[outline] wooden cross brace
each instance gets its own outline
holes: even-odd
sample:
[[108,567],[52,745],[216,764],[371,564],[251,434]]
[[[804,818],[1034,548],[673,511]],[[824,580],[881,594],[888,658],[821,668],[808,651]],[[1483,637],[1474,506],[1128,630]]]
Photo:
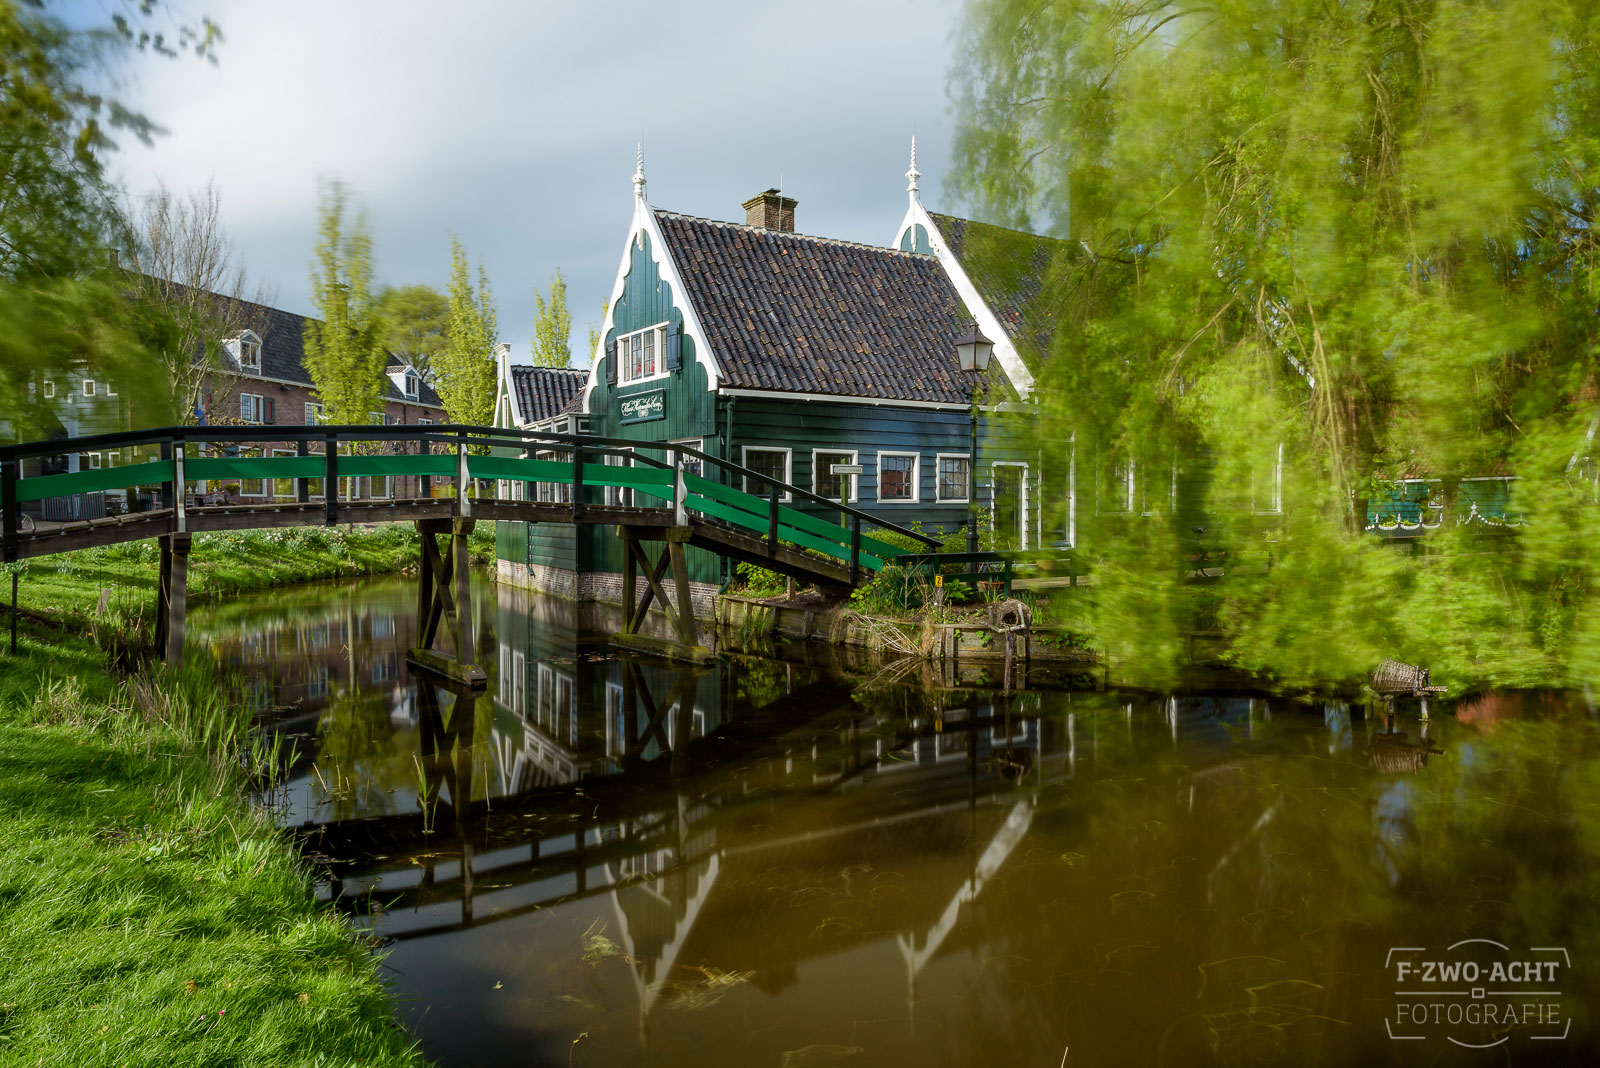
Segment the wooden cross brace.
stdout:
[[[693,612],[692,598],[684,547],[689,532],[688,528],[671,528],[659,558],[652,564],[642,543],[628,527],[619,526],[617,530],[624,547],[624,565],[622,603],[626,634],[638,634],[653,603],[659,600],[663,611],[669,614],[678,642],[693,647],[698,641]],[[677,597],[675,605],[666,595],[663,580],[670,566]],[[648,582],[642,597],[637,596],[636,583],[641,570]]]
[[[421,562],[418,590],[418,649],[440,654],[445,651],[436,648],[442,628],[449,634],[454,656],[445,656],[465,670],[475,665],[475,648],[470,596],[470,565],[467,537],[475,522],[469,518],[418,520],[417,525],[421,538]],[[447,536],[442,554],[437,539],[442,534]]]

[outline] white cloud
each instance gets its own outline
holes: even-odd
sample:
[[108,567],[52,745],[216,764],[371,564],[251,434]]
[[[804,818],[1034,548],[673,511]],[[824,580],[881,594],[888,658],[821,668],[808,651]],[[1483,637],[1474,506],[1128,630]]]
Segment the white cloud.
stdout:
[[148,149],[129,144],[122,154],[122,179],[135,194],[161,181],[182,192],[214,178],[241,254],[254,277],[276,287],[281,306],[308,312],[305,277],[315,235],[317,178],[336,175],[358,193],[371,218],[380,278],[391,283],[444,282],[451,231],[487,266],[498,297],[504,338],[524,353],[532,323],[532,292],[559,266],[568,277],[576,348],[606,293],[629,212],[634,143],[643,138],[653,204],[716,218],[739,218],[739,201],[780,180],[799,201],[800,230],[881,244],[901,215],[907,137],[916,130],[925,191],[936,189],[948,150],[945,82],[955,10],[948,4],[847,0],[766,6],[743,3],[366,3],[236,2],[204,6],[227,35],[217,68],[187,60],[144,63],[131,97],[172,133]]

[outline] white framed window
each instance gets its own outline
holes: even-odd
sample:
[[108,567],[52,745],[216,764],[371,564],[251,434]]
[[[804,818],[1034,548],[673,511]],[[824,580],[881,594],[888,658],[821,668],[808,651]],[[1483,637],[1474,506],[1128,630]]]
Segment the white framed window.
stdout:
[[45,379],[43,385],[43,396],[46,398],[54,398],[56,394],[56,388],[53,380]]
[[418,396],[420,378],[415,370],[408,368],[404,374],[404,394],[407,398],[414,399]]
[[[631,488],[618,486],[605,486],[604,491],[604,500],[607,505],[629,507],[634,504],[633,492]],[[626,456],[606,454],[603,458],[603,462],[607,466],[631,467],[635,466],[632,455],[632,450],[626,450],[631,454]]]
[[91,452],[87,454],[88,462],[88,466],[90,470],[99,469],[102,465],[102,454],[98,452]]
[[117,396],[115,385],[109,382],[104,385],[104,394],[107,396]]
[[919,499],[920,469],[920,454],[913,452],[880,452],[877,457],[878,477],[878,494],[877,499],[879,503],[916,503]]
[[92,379],[83,379],[81,382],[81,392],[84,397],[92,397],[96,395],[96,382]]
[[325,410],[324,405],[308,401],[304,403],[304,425],[316,425],[322,423],[325,418]]
[[936,501],[943,503],[970,503],[971,459],[967,453],[956,454],[940,453],[936,455]]
[[620,384],[628,384],[666,377],[665,354],[667,325],[662,323],[617,338],[618,380]]
[[380,412],[369,412],[369,422],[373,425],[387,425],[388,421],[387,414]]
[[[745,446],[742,450],[741,465],[761,475],[760,479],[747,476],[745,480],[745,492],[764,497],[768,496],[771,482],[787,485],[791,482],[791,470],[792,450],[788,448]],[[790,494],[785,490],[779,500],[790,501]]]
[[858,477],[853,474],[834,474],[831,469],[834,465],[856,465],[858,454],[855,450],[831,450],[815,449],[812,454],[812,472],[813,492],[819,496],[844,503],[855,503],[858,499]]
[[[546,503],[568,503],[571,498],[571,482],[542,482],[536,483],[536,501]],[[547,450],[535,453],[535,459],[559,462],[570,462],[571,456],[570,452]]]
[[265,409],[264,396],[255,394],[240,393],[240,418],[243,423],[259,424],[263,422]]
[[393,493],[392,476],[369,476],[369,497],[375,499],[390,499]]
[[[689,456],[684,456],[684,469],[686,473],[703,477],[703,462],[697,458]],[[704,452],[705,443],[703,438],[694,438],[690,439],[681,439],[670,443],[691,447],[698,451]],[[670,463],[670,456],[666,458]]]
[[434,421],[429,418],[420,418],[416,420],[418,425],[432,425]]
[[[268,492],[267,480],[257,478],[255,479],[241,479],[239,485],[239,492],[241,496],[254,497],[265,497]],[[249,449],[241,449],[238,454],[240,458],[255,458],[261,456],[261,451],[258,447]]]
[[[291,499],[297,495],[296,486],[296,480],[292,478],[274,478],[273,483],[273,497]],[[272,453],[272,457],[291,457],[296,455],[295,450],[274,449]]]
[[1121,459],[1112,463],[1107,471],[1108,475],[1101,512],[1111,514],[1129,513],[1133,511],[1136,500],[1137,481],[1135,465],[1128,459]]
[[246,331],[237,338],[237,354],[239,365],[242,370],[259,372],[261,368],[261,340],[252,332]]

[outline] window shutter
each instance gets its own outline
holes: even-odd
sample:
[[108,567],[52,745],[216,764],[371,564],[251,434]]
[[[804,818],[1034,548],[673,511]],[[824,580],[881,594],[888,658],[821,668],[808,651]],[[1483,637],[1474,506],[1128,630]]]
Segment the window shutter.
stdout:
[[269,424],[275,421],[274,415],[275,411],[275,401],[272,397],[265,398],[265,405],[264,422]]
[[618,374],[617,347],[615,339],[605,341],[606,376],[605,380],[608,387],[617,385]]
[[682,362],[682,328],[678,323],[674,323],[667,329],[665,367],[668,372],[675,373],[680,370]]

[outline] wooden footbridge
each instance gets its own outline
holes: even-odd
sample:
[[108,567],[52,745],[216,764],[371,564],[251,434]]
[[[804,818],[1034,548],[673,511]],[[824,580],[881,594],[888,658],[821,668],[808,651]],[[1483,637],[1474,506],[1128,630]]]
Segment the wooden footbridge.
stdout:
[[[689,446],[582,435],[538,433],[478,426],[276,426],[167,428],[0,446],[0,547],[6,562],[155,537],[161,547],[156,646],[168,662],[178,663],[183,649],[187,570],[193,534],[210,531],[412,521],[423,537],[418,597],[419,641],[410,661],[468,686],[482,686],[486,676],[475,663],[466,538],[479,519],[610,526],[626,548],[622,587],[624,627],[616,641],[687,660],[710,657],[697,639],[684,546],[692,545],[826,588],[848,590],[906,550],[872,535],[885,530],[932,548],[934,540]],[[51,498],[121,490],[149,505],[120,515],[65,523],[34,522],[25,510]],[[356,500],[340,488],[361,478],[409,478],[413,495]],[[72,454],[103,453],[130,450],[138,462],[66,473],[42,473]],[[252,504],[198,490],[220,481],[273,487],[275,497]],[[670,616],[675,641],[655,640],[641,633],[647,612],[656,602]]]

